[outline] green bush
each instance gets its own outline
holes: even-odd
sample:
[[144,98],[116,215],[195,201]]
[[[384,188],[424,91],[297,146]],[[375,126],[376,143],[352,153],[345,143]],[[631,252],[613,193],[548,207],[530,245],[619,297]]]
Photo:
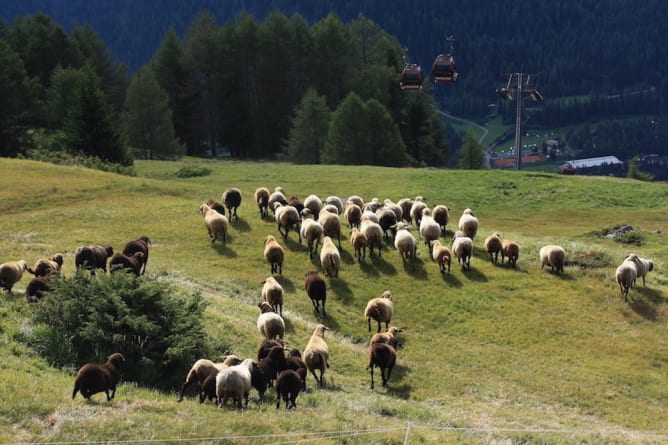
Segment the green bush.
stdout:
[[210,174],[211,170],[207,168],[203,167],[195,167],[191,166],[189,167],[183,167],[176,172],[175,175],[180,178],[186,178],[193,177],[206,176]]
[[79,271],[72,278],[59,277],[55,279],[54,290],[50,292],[36,305],[33,320],[35,326],[28,342],[54,366],[73,366],[78,367],[87,362],[102,362],[113,352],[122,352],[125,357],[124,380],[136,382],[141,385],[169,389],[177,388],[193,362],[197,359],[208,354],[202,320],[205,304],[200,294],[180,295],[169,285],[163,282],[152,281],[126,273],[92,276],[84,271]]
[[135,168],[131,165],[124,165],[117,163],[111,163],[103,161],[98,157],[83,155],[74,155],[64,150],[32,149],[26,150],[25,158],[43,162],[48,162],[59,165],[80,166],[107,172],[122,174],[128,176],[136,176]]

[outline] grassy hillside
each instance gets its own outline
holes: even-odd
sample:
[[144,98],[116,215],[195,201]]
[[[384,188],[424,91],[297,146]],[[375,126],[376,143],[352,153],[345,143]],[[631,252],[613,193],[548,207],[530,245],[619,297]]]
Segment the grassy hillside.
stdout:
[[[179,162],[136,162],[138,177],[127,177],[79,168],[0,158],[0,262],[23,259],[30,263],[58,252],[65,254],[64,274],[72,274],[76,246],[91,243],[111,244],[119,250],[126,241],[146,233],[153,241],[146,279],[166,279],[190,289],[199,289],[210,303],[205,322],[208,332],[242,356],[253,356],[260,337],[255,327],[261,282],[270,272],[262,256],[264,236],[278,233],[274,222],[260,219],[252,198],[256,186],[283,187],[288,195],[351,196],[396,200],[423,194],[431,206],[442,202],[451,208],[450,235],[465,207],[473,209],[481,224],[470,272],[456,266],[443,277],[421,243],[416,271],[405,269],[394,247],[358,265],[348,240],[343,240],[343,266],[338,278],[328,279],[328,340],[332,365],[325,375],[326,386],[320,390],[309,377],[309,391],[298,398],[296,411],[276,410],[272,403],[258,404],[255,392],[248,409],[242,412],[198,404],[194,397],[177,404],[176,392],[164,393],[126,382],[119,387],[113,403],[105,403],[102,395],[71,401],[73,369],[54,369],[20,341],[31,328],[24,292],[28,276],[0,304],[0,442],[156,441],[168,443],[186,439],[203,443],[403,443],[411,421],[410,443],[489,443],[506,440],[516,443],[665,443],[668,439],[668,290],[667,257],[668,188],[665,183],[648,183],[605,177],[570,177],[530,172],[334,167],[185,159]],[[405,327],[397,364],[387,388],[370,389],[366,362],[367,326],[362,314],[367,301],[388,289],[394,294],[395,314],[392,324]],[[292,232],[287,241],[280,240],[288,253],[280,281],[287,291],[285,315],[290,346],[302,349],[318,321],[303,288],[304,271],[319,266]],[[226,246],[210,243],[198,207],[230,186],[241,188],[244,199]],[[633,288],[626,304],[614,282],[614,269],[631,250],[654,260],[655,267],[644,286]],[[481,246],[485,237],[496,231],[522,245],[518,270],[491,264]],[[567,250],[568,267],[562,277],[540,269],[537,258],[541,245],[560,244]],[[599,233],[603,228],[630,223],[642,234],[642,245],[627,245],[604,239]],[[175,174],[182,166],[210,168],[211,175],[182,179]]]

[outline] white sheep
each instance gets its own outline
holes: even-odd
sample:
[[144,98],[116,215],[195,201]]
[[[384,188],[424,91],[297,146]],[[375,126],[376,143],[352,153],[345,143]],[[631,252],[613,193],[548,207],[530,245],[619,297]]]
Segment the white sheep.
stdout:
[[420,233],[424,239],[424,243],[428,248],[431,255],[432,252],[432,241],[438,240],[441,234],[441,226],[436,222],[432,216],[431,211],[425,207],[422,212],[422,215],[420,223],[419,228]]
[[479,225],[479,221],[473,214],[471,209],[468,208],[464,210],[462,215],[459,220],[458,226],[458,230],[462,231],[466,237],[468,237],[472,240],[474,239],[477,233]]
[[316,194],[311,194],[304,199],[304,207],[309,209],[313,215],[318,215],[323,207],[323,202]]
[[242,399],[245,399],[245,405],[247,407],[250,390],[252,386],[252,374],[257,367],[257,362],[251,358],[247,358],[237,365],[228,367],[220,371],[216,377],[216,391],[218,402],[218,406],[222,407],[230,397],[237,402],[238,409],[242,409]]
[[[632,253],[624,260],[630,260],[635,262],[637,271],[637,278],[642,278],[644,287],[646,285],[645,278],[648,272],[653,270],[653,262],[647,259]],[[635,255],[636,261],[631,257]]]
[[501,251],[502,247],[502,242],[501,235],[495,232],[487,237],[484,242],[484,247],[487,253],[489,254],[491,262],[494,264],[498,264],[498,256]]
[[387,329],[392,318],[394,311],[392,296],[392,293],[386,289],[380,297],[374,298],[368,302],[364,312],[364,316],[368,322],[368,331],[371,332],[371,319],[373,318],[378,324],[378,328],[377,332],[381,332],[381,323],[384,322]]
[[264,280],[261,292],[261,296],[263,300],[271,305],[273,311],[278,313],[282,317],[282,310],[284,302],[284,290],[280,283],[271,275]]
[[377,223],[379,223],[379,219],[375,212],[373,212],[370,210],[362,210],[361,222],[367,221],[371,221]]
[[[328,328],[320,323],[314,330],[310,339],[303,352],[302,357],[308,369],[322,388],[324,384],[323,376],[326,369],[329,368],[329,349],[324,337],[325,332]],[[316,374],[316,370],[320,370],[319,377]]]
[[282,266],[284,259],[285,254],[284,250],[277,241],[272,235],[268,235],[265,239],[264,256],[266,260],[271,266],[271,274],[275,273],[282,274]]
[[9,293],[17,282],[21,280],[23,274],[27,269],[27,263],[23,259],[18,261],[13,261],[0,264],[0,287],[4,288]]
[[340,252],[329,236],[324,236],[320,256],[321,265],[326,275],[331,276],[338,277],[338,274],[341,262]]
[[375,213],[379,207],[381,207],[380,201],[377,197],[373,197],[370,202],[366,202],[363,208],[364,211],[369,211],[373,213]]
[[202,204],[199,209],[200,213],[204,216],[204,221],[208,231],[208,233],[212,243],[216,241],[219,237],[222,239],[224,246],[226,243],[226,236],[228,228],[228,222],[227,218],[211,208],[206,204]]
[[275,203],[273,209],[279,233],[283,236],[284,239],[287,239],[290,229],[294,230],[298,235],[300,244],[301,242],[301,237],[300,230],[301,218],[299,213],[295,207],[288,205],[282,205],[279,203]]
[[454,233],[452,248],[452,252],[457,258],[459,264],[462,264],[463,270],[470,269],[470,263],[471,257],[473,253],[473,242],[471,238],[466,236],[462,231],[458,231]]
[[449,214],[449,207],[440,204],[433,207],[432,212],[432,216],[434,220],[441,226],[441,234],[443,237],[446,233],[446,227],[449,222],[450,217]]
[[354,250],[356,257],[360,263],[365,257],[368,241],[366,235],[360,231],[357,227],[353,227],[351,233],[351,244]]
[[278,314],[274,312],[270,304],[262,300],[258,305],[261,312],[257,320],[257,328],[260,334],[267,340],[274,340],[278,338],[282,339],[284,337],[285,329],[285,323],[282,317]]
[[564,271],[565,255],[565,250],[561,246],[553,245],[548,245],[541,248],[539,252],[539,256],[541,264],[541,269],[546,265],[550,266],[552,272],[556,271],[557,274]]
[[[190,369],[182,386],[178,400],[179,403],[183,400],[185,389],[194,382],[197,382],[202,388],[201,395],[204,390],[204,383],[207,377],[212,374],[216,374],[223,369],[239,364],[241,360],[238,356],[231,354],[225,357],[223,362],[214,363],[213,361],[206,359],[200,359],[195,362]],[[203,402],[203,398],[201,398],[199,402]]]
[[447,271],[450,272],[452,254],[450,250],[447,246],[442,245],[439,240],[432,241],[432,257],[439,267],[441,273],[445,273],[447,264]]
[[409,226],[403,222],[399,222],[393,227],[396,231],[394,241],[394,245],[402,258],[404,265],[407,263],[411,265],[412,269],[415,270],[417,247],[417,241],[409,230]]
[[[304,218],[301,225],[300,232],[300,237],[305,240],[308,248],[309,258],[316,252],[321,240],[324,235],[324,230],[321,224],[317,221],[311,218]],[[308,209],[304,209],[303,213],[311,214]]]
[[360,227],[360,231],[366,236],[367,240],[367,246],[369,250],[370,255],[373,255],[374,249],[376,249],[378,254],[378,258],[382,256],[382,252],[383,242],[384,236],[382,228],[378,223],[367,219],[366,219],[361,222]]
[[359,206],[349,201],[346,205],[344,212],[344,217],[348,223],[348,227],[352,228],[353,227],[359,227],[361,222],[362,214],[362,210]]
[[423,196],[417,196],[414,200],[410,210],[410,215],[411,219],[415,222],[415,225],[419,227],[423,212],[423,210],[428,207]]
[[254,198],[259,210],[261,219],[265,218],[268,214],[269,202],[270,194],[269,190],[265,187],[258,187],[254,194]]
[[322,225],[324,234],[332,239],[336,237],[338,241],[338,248],[341,249],[341,223],[338,214],[332,213],[326,209],[322,209],[318,215],[318,222]]
[[637,277],[637,256],[632,254],[619,266],[617,268],[615,273],[616,281],[619,286],[620,290],[626,301],[628,301],[628,292],[631,287],[633,287]]
[[273,213],[275,210],[275,203],[279,203],[282,205],[287,205],[288,203],[284,190],[279,186],[277,186],[274,192],[271,193],[269,197],[267,206]]
[[324,204],[330,205],[334,205],[337,209],[337,214],[342,214],[344,209],[344,205],[343,201],[340,197],[336,196],[329,196],[325,199]]

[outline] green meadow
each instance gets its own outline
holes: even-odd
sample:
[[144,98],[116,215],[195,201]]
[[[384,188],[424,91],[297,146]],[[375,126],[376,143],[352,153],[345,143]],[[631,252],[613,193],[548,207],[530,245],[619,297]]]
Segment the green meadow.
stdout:
[[[470,272],[453,263],[450,273],[442,275],[418,235],[418,259],[415,271],[405,267],[390,240],[380,258],[368,255],[362,263],[355,262],[345,225],[339,278],[328,278],[327,318],[318,319],[303,288],[304,272],[320,268],[318,258],[309,259],[305,244],[300,245],[294,232],[280,242],[287,252],[282,275],[276,277],[286,290],[285,316],[289,346],[303,349],[317,323],[325,323],[331,358],[323,389],[309,376],[307,392],[299,395],[295,410],[276,409],[272,388],[261,405],[254,390],[247,410],[198,403],[194,390],[183,402],[177,404],[177,388],[164,392],[123,380],[111,404],[99,393],[89,401],[71,396],[76,368],[54,368],[22,341],[30,334],[32,308],[25,301],[26,274],[11,293],[0,296],[0,442],[84,443],[88,442],[382,444],[421,443],[659,444],[668,442],[668,194],[667,184],[606,177],[580,177],[532,172],[378,168],[367,166],[331,166],[184,158],[177,162],[137,161],[133,177],[74,167],[4,158],[0,161],[0,262],[24,259],[30,264],[59,252],[65,256],[63,274],[74,274],[74,250],[83,244],[108,244],[120,251],[125,242],[146,234],[152,241],[146,280],[166,280],[181,288],[200,291],[209,304],[204,319],[207,334],[242,357],[252,357],[261,339],[256,327],[261,285],[271,270],[263,257],[263,239],[270,234],[278,237],[277,225],[269,218],[262,220],[252,198],[256,187],[283,187],[288,197],[361,195],[365,200],[424,196],[429,205],[446,204],[452,215],[443,243],[448,245],[462,210],[471,208],[480,221]],[[367,301],[387,290],[393,292],[395,313],[392,324],[404,328],[396,366],[387,387],[370,388],[366,348],[370,335],[363,313]],[[210,242],[198,207],[209,198],[218,200],[227,187],[238,187],[244,196],[237,221],[231,223],[226,245]],[[655,269],[630,292],[626,303],[614,280],[615,267],[632,251],[653,260]],[[492,264],[483,248],[484,238],[495,231],[522,246],[517,268]],[[567,251],[567,266],[562,276],[540,268],[537,251],[546,244],[560,244]],[[635,227],[635,245],[604,238],[605,229],[626,223]],[[181,169],[210,169],[209,175],[183,178],[176,174]]]

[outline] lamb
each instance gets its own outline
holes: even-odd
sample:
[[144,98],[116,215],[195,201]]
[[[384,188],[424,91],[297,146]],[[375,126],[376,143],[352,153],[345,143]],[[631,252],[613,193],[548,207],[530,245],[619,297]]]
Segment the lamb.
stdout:
[[371,333],[371,319],[373,318],[378,324],[377,332],[381,332],[381,323],[384,322],[387,330],[392,317],[394,310],[392,298],[392,293],[386,289],[380,297],[374,298],[369,301],[365,309],[364,315],[368,322],[368,329]]
[[473,242],[471,238],[467,236],[461,231],[457,230],[455,233],[453,238],[452,251],[457,258],[460,265],[461,263],[464,270],[469,269],[470,271],[470,262],[473,252]]
[[56,273],[60,271],[64,262],[63,255],[61,254],[56,254],[50,259],[41,259],[37,260],[32,269],[29,267],[25,270],[37,277],[42,277],[50,275]]
[[487,253],[489,254],[491,262],[494,264],[498,264],[498,256],[501,251],[502,247],[502,242],[501,235],[495,232],[486,238],[484,242],[484,247]]
[[263,301],[268,302],[271,306],[273,311],[282,316],[282,310],[284,302],[284,290],[280,283],[271,275],[264,280],[261,294]]
[[501,248],[502,264],[507,256],[509,262],[514,269],[516,266],[516,264],[519,257],[520,247],[516,242],[508,240],[503,240],[502,243]]
[[365,257],[368,241],[366,235],[360,231],[357,227],[353,227],[351,233],[351,244],[355,252],[355,256],[358,260],[360,264]]
[[378,219],[378,223],[383,231],[384,237],[386,240],[388,237],[388,230],[392,230],[394,237],[395,233],[393,228],[396,224],[398,220],[396,214],[392,209],[383,207],[376,210],[376,215]]
[[374,367],[378,367],[381,370],[382,386],[385,387],[390,377],[391,372],[396,363],[396,350],[388,344],[382,343],[375,343],[369,346],[369,359],[367,367],[370,371],[371,377],[371,389],[374,389]]
[[26,288],[26,299],[28,303],[34,303],[39,301],[43,297],[45,293],[51,291],[53,288],[52,282],[51,284],[52,275],[47,275],[45,276],[35,276],[28,284]]
[[265,187],[260,187],[255,190],[254,198],[259,210],[261,219],[263,219],[268,216],[268,211],[270,194],[269,190]]
[[362,209],[354,203],[348,202],[344,211],[344,217],[348,223],[348,227],[352,228],[353,227],[359,227],[361,222],[362,214]]
[[284,370],[278,375],[276,383],[276,391],[277,395],[276,404],[276,409],[280,408],[280,402],[282,398],[285,401],[287,409],[296,408],[296,399],[298,395],[303,388],[307,375],[306,370],[301,368],[297,371],[289,369]]
[[389,345],[396,349],[400,346],[398,342],[397,334],[404,331],[402,329],[395,326],[387,328],[386,332],[380,332],[373,335],[370,341],[370,345],[378,343],[384,343]]
[[[324,230],[321,224],[316,220],[309,218],[304,218],[300,230],[300,237],[306,240],[306,241],[310,259],[316,251],[324,234]],[[307,214],[311,214],[309,210]]]
[[129,270],[137,276],[141,276],[141,270],[144,263],[144,256],[143,252],[136,252],[130,256],[120,253],[114,254],[111,258],[109,265],[111,271],[113,272],[121,270]]
[[402,222],[398,222],[394,227],[396,231],[394,243],[395,247],[401,255],[404,267],[407,263],[411,265],[412,270],[415,270],[416,255],[417,249],[417,241],[413,235],[409,232],[409,226]]
[[304,203],[304,207],[309,209],[312,215],[318,215],[323,207],[323,203],[318,196],[314,194],[310,194],[305,198]]
[[449,222],[450,217],[449,216],[449,207],[440,204],[433,207],[432,212],[432,216],[434,220],[440,225],[441,229],[441,236],[445,236],[446,232],[446,227]]
[[287,205],[288,201],[282,188],[280,187],[276,187],[274,192],[271,193],[268,200],[267,206],[273,213],[275,210],[275,203],[279,203],[282,205]]
[[[326,369],[329,368],[329,349],[324,337],[325,332],[328,328],[320,323],[315,328],[309,341],[303,352],[303,359],[308,369],[322,388],[324,384],[323,376]],[[315,370],[319,370],[319,378],[316,374]]]
[[138,239],[131,241],[127,242],[122,251],[122,253],[128,256],[131,256],[137,252],[143,253],[141,272],[144,276],[149,256],[149,248],[151,245],[151,240],[145,235],[141,235]]
[[401,207],[402,211],[402,219],[409,224],[413,223],[412,222],[411,213],[411,209],[414,203],[414,200],[409,198],[401,198],[396,204]]
[[431,243],[432,257],[439,266],[440,272],[444,275],[447,265],[447,271],[450,272],[452,254],[450,250],[447,246],[442,245],[439,240],[436,240]]
[[211,240],[211,243],[215,242],[218,238],[221,238],[224,246],[226,243],[226,236],[228,229],[228,222],[227,218],[209,207],[208,205],[202,204],[199,209],[199,211],[203,216],[205,225],[207,228],[208,234]]
[[419,225],[419,229],[420,233],[424,239],[424,244],[428,247],[430,255],[432,254],[432,241],[438,240],[441,234],[441,226],[432,218],[431,212],[428,208],[424,208],[422,212],[422,217]]
[[553,245],[548,245],[541,248],[539,252],[539,256],[541,264],[541,269],[546,265],[550,266],[552,272],[556,271],[557,275],[564,270],[565,256],[565,250],[561,246]]
[[338,215],[327,210],[323,208],[318,215],[318,222],[323,226],[323,234],[331,238],[337,237],[338,242],[338,248],[341,249],[341,223]]
[[295,207],[287,205],[282,205],[278,203],[274,203],[274,214],[279,232],[286,240],[291,229],[298,233],[299,241],[301,244],[301,236],[300,229],[301,219],[300,214]]
[[616,281],[619,286],[620,290],[626,301],[628,301],[628,292],[631,287],[633,287],[637,277],[637,255],[632,254],[619,266],[617,268],[615,273]]
[[411,207],[410,212],[410,216],[413,221],[415,221],[415,225],[419,227],[423,213],[423,211],[427,206],[425,199],[421,196],[417,196],[414,201]]
[[[209,396],[210,401],[215,395],[215,375],[221,370],[227,367],[239,364],[241,360],[237,355],[231,354],[224,357],[224,362],[215,363],[207,359],[200,359],[195,362],[189,371],[183,384],[182,384],[178,402],[182,402],[186,388],[196,381],[201,386],[200,395],[200,404]],[[207,378],[213,374],[213,380]]]
[[111,401],[115,395],[116,387],[120,378],[121,367],[125,361],[124,356],[120,353],[116,352],[109,356],[106,363],[102,364],[88,363],[82,366],[79,370],[76,377],[72,397],[73,400],[79,390],[85,399],[90,399],[92,395],[101,392],[105,392],[107,401]]
[[378,223],[368,220],[363,220],[360,226],[360,230],[366,237],[370,255],[373,255],[374,249],[377,249],[379,259],[382,255],[383,239],[383,231],[381,227]]
[[225,206],[219,202],[216,201],[212,199],[209,199],[206,204],[211,208],[222,215],[225,215]]
[[27,264],[23,259],[18,261],[13,261],[0,264],[0,287],[4,288],[9,294],[15,284],[22,279],[23,274],[27,269]]
[[341,260],[340,252],[329,236],[325,236],[323,239],[323,243],[320,254],[321,265],[327,276],[334,277],[338,277]]
[[114,252],[112,246],[91,245],[86,246],[82,246],[77,249],[75,253],[75,266],[78,268],[82,267],[90,271],[94,274],[96,269],[101,269],[105,272],[107,272],[107,259],[113,256]]
[[216,377],[216,393],[218,401],[218,407],[222,408],[226,401],[230,398],[237,403],[238,409],[242,409],[242,399],[245,399],[245,405],[247,407],[250,390],[252,386],[252,373],[257,369],[257,363],[254,359],[247,358],[237,365],[229,367],[220,371]]
[[322,317],[326,317],[325,307],[326,301],[326,284],[324,279],[318,275],[318,272],[314,270],[310,270],[306,272],[305,277],[304,287],[311,301],[316,314],[321,313]]
[[239,189],[235,188],[229,188],[223,192],[222,196],[222,200],[225,205],[226,206],[230,221],[234,220],[238,220],[237,209],[241,205],[242,199],[242,195]]
[[464,235],[472,240],[474,239],[477,233],[479,225],[479,221],[473,214],[472,210],[468,208],[463,211],[463,215],[459,218],[458,229],[464,233]]
[[[645,278],[648,272],[653,270],[653,263],[652,261],[632,253],[624,260],[630,260],[635,262],[637,271],[637,277],[642,278],[644,287],[646,285]],[[637,260],[633,260],[632,257],[634,254]]]
[[270,273],[274,274],[275,273],[282,274],[282,267],[284,259],[285,254],[284,250],[277,241],[272,235],[268,235],[265,239],[264,257],[271,267],[271,271]]
[[282,317],[273,311],[270,304],[263,301],[257,305],[259,306],[261,312],[257,320],[257,328],[260,334],[266,339],[281,339],[284,337],[285,329],[285,323]]

